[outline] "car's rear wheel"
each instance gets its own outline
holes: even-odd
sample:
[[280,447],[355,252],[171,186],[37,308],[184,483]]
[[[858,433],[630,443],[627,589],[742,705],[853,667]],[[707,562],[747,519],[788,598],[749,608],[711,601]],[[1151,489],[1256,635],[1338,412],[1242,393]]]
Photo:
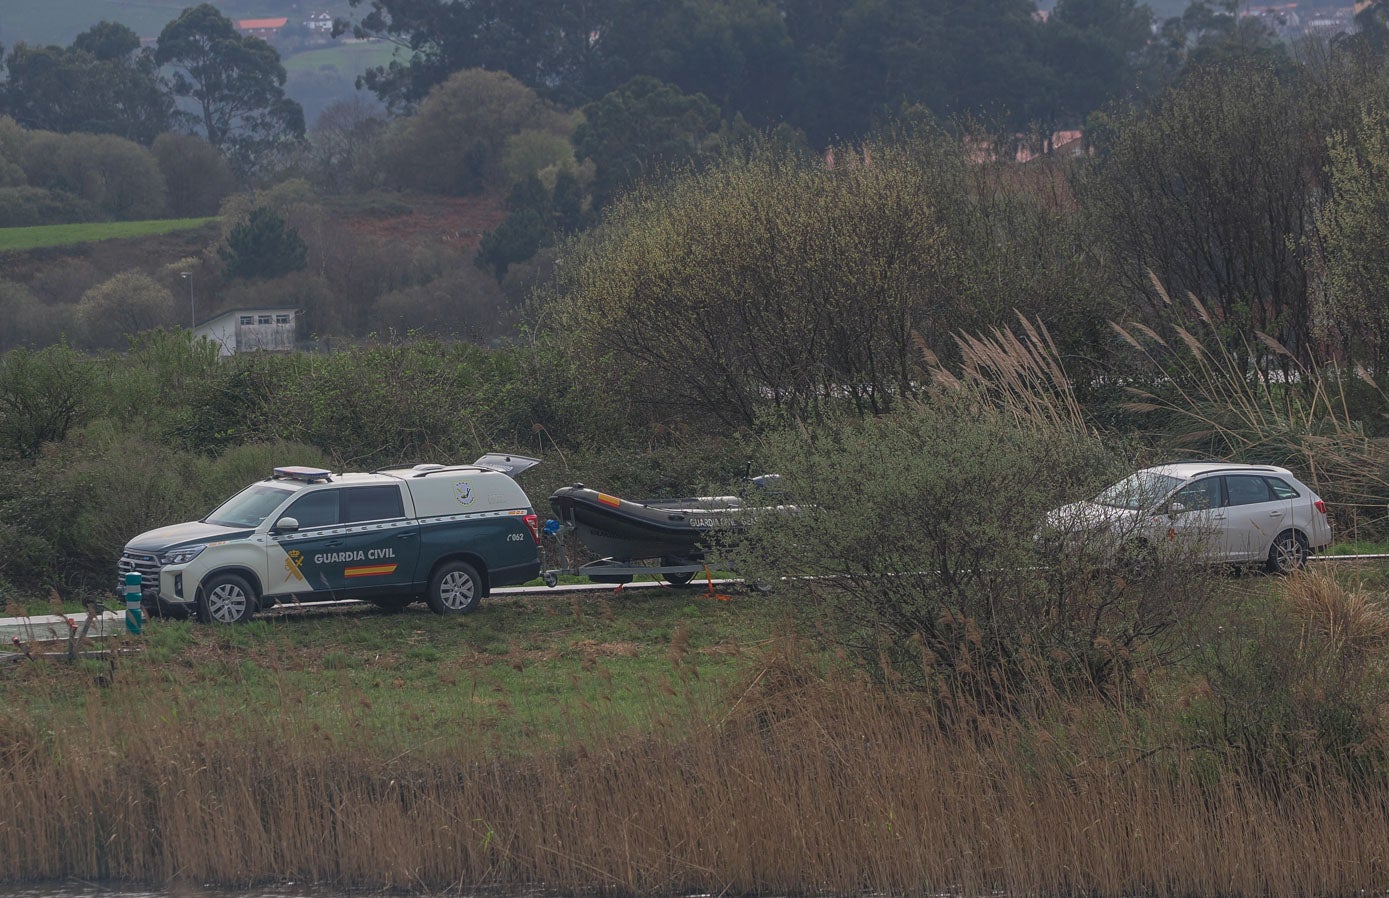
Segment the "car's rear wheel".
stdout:
[[426,598],[430,608],[437,614],[469,613],[475,610],[480,602],[482,591],[482,582],[475,568],[465,562],[453,561],[442,566],[432,578]]
[[254,614],[256,605],[254,592],[245,579],[235,574],[219,574],[204,582],[198,592],[197,608],[199,621],[205,623],[235,624],[244,623]]
[[1271,546],[1266,567],[1271,574],[1290,575],[1305,567],[1310,551],[1307,541],[1303,535],[1294,531],[1285,531],[1276,538]]

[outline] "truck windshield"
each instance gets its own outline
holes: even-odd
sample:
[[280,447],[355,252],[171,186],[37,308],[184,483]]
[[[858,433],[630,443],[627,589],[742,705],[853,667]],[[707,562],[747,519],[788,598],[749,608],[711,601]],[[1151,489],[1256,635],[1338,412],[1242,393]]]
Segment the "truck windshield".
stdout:
[[257,527],[296,490],[282,487],[258,484],[244,489],[213,511],[204,521],[209,524],[228,527]]

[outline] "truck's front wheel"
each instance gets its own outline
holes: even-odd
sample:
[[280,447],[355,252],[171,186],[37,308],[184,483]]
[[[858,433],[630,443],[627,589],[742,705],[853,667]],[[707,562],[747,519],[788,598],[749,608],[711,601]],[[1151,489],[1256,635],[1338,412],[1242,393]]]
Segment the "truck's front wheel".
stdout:
[[199,622],[208,623],[236,624],[247,622],[255,611],[254,593],[248,583],[241,577],[234,574],[218,574],[207,581],[199,588],[197,605]]
[[430,608],[435,614],[468,613],[476,609],[481,598],[482,582],[476,570],[469,564],[459,561],[451,561],[438,568],[431,581],[426,598]]

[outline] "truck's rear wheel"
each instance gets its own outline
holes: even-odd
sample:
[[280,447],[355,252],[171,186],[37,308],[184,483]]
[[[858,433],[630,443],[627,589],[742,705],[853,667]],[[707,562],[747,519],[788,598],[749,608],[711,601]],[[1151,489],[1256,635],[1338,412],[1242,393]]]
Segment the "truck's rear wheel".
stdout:
[[255,611],[256,603],[253,590],[243,578],[234,574],[218,574],[202,584],[198,592],[197,608],[199,621],[206,623],[237,624],[247,622]]
[[469,613],[477,608],[482,592],[482,581],[476,570],[470,565],[461,561],[451,561],[440,567],[431,580],[426,598],[431,610],[437,614]]

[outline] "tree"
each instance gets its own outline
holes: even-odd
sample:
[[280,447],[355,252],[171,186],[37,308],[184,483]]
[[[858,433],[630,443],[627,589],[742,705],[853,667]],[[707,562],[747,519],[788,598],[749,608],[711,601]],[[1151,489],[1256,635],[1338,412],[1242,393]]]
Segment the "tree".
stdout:
[[378,162],[388,119],[380,105],[358,94],[348,99],[334,102],[321,113],[308,135],[308,167],[311,180],[333,191],[367,190],[378,185],[381,174]]
[[265,153],[288,141],[296,141],[304,137],[303,109],[284,94],[286,74],[276,51],[264,40],[239,33],[232,22],[207,3],[186,9],[160,33],[155,57],[159,64],[174,68],[170,86],[175,96],[189,100],[196,106],[195,120],[205,139],[244,170],[251,170]]
[[152,52],[139,50],[139,37],[126,26],[103,21],[77,36],[69,48],[16,45],[5,62],[9,77],[0,85],[0,108],[28,128],[62,132],[112,133],[147,145],[169,127],[174,117],[174,101],[162,90]]
[[[392,61],[388,66],[369,69],[360,81],[396,111],[411,107],[459,70],[479,68],[509,75],[549,99],[578,104],[596,94],[587,93],[586,86],[599,80],[604,37],[611,29],[625,0],[594,0],[582,4],[557,0],[477,0],[462,4],[447,0],[369,0],[370,12],[353,27],[355,36],[388,39],[409,50],[407,62]],[[350,0],[352,7],[363,5],[368,0]]]
[[504,152],[508,139],[528,129],[567,131],[567,120],[529,88],[508,74],[470,69],[456,73],[432,91],[426,100],[388,136],[383,152],[384,166],[396,184],[421,190],[456,195],[476,194],[487,187],[505,183]]
[[1256,330],[1273,335],[1305,361],[1310,353],[1308,238],[1313,228],[1317,174],[1324,168],[1326,153],[1321,122],[1314,118],[1319,102],[1304,83],[1285,83],[1267,66],[1197,70],[1188,74],[1151,115],[1125,120],[1111,150],[1081,186],[1083,203],[1098,216],[1098,226],[1132,296],[1147,298],[1154,313],[1168,307],[1152,281],[1159,282],[1170,296],[1184,297],[1189,291],[1206,304],[1232,339],[1257,347]]
[[511,264],[528,260],[543,246],[553,241],[555,231],[553,197],[536,175],[532,174],[512,187],[506,204],[510,215],[498,228],[483,235],[475,260],[478,267],[491,271],[500,282]]
[[812,411],[825,402],[877,414],[921,389],[921,338],[945,346],[953,329],[978,321],[960,247],[948,227],[960,183],[933,155],[909,146],[879,146],[871,149],[872,165],[854,163],[857,154],[841,146],[842,163],[832,169],[764,147],[657,185],[647,183],[609,208],[604,226],[562,261],[561,297],[549,311],[554,334],[578,360],[575,377],[589,377],[631,407],[633,417],[650,421],[709,421],[737,427],[755,423],[769,405],[794,412]]
[[1116,91],[1134,83],[1139,55],[1151,37],[1152,15],[1148,7],[1139,5],[1133,0],[1060,0],[1043,29],[1046,61],[1055,74],[1058,89],[1054,112],[1066,124],[1080,125],[1088,114],[1116,96]]
[[1326,261],[1326,287],[1319,298],[1316,318],[1325,337],[1349,350],[1351,358],[1365,358],[1377,374],[1383,374],[1389,359],[1389,307],[1383,300],[1389,293],[1389,256],[1382,238],[1389,226],[1389,116],[1381,109],[1368,109],[1353,130],[1335,133],[1330,140],[1332,197],[1317,215]]
[[283,218],[270,207],[258,207],[252,210],[247,220],[235,226],[228,235],[226,246],[219,248],[219,255],[225,263],[225,276],[229,279],[272,279],[306,268],[307,246],[296,230],[288,226]]
[[783,11],[774,0],[682,0],[659,3],[630,3],[603,33],[600,49],[603,55],[602,81],[590,87],[603,94],[643,74],[672,85],[687,94],[703,94],[729,115],[740,114],[758,126],[771,126],[786,116],[797,60]]
[[171,214],[182,217],[215,216],[222,200],[236,188],[236,179],[227,160],[217,149],[197,136],[169,132],[156,139],[151,149],[167,186]]
[[140,271],[125,271],[86,291],[77,307],[77,317],[94,345],[114,346],[124,337],[171,324],[175,317],[175,301],[171,292],[159,282]]
[[641,176],[650,174],[660,166],[677,166],[712,155],[722,147],[731,129],[724,122],[717,107],[701,95],[690,96],[653,78],[641,76],[584,108],[584,121],[575,131],[574,140],[577,157],[592,159],[595,165],[593,192],[595,208],[604,205],[620,191],[632,186]]
[[134,220],[159,217],[166,210],[167,188],[154,156],[147,150],[131,141],[109,134],[59,134],[36,132],[31,134],[23,150],[23,166],[30,185],[69,194],[89,202],[115,220]]

